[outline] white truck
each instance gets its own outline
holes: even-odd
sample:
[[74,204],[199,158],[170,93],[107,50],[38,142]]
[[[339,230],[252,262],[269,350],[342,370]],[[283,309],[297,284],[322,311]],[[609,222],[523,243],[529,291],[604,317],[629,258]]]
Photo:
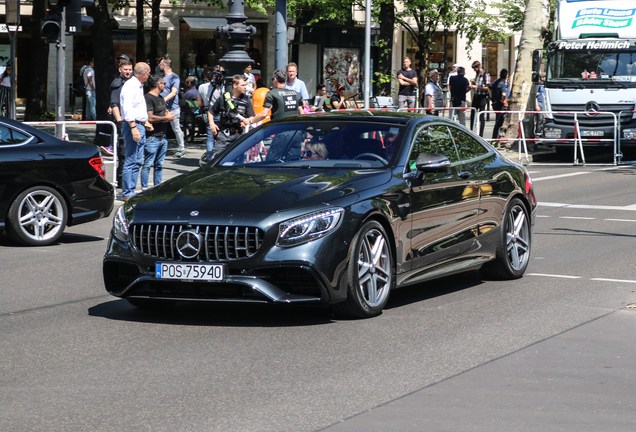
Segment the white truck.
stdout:
[[[636,152],[636,140],[631,142],[628,138],[636,138],[636,113],[631,112],[635,109],[636,92],[636,1],[611,1],[559,0],[554,28],[554,40],[547,46],[547,53],[544,111],[549,111],[544,117],[543,137],[546,143],[554,146],[560,159],[572,162],[575,133],[574,115],[558,113],[565,111],[586,112],[577,115],[580,131],[586,153],[593,148],[612,153],[616,136],[619,140],[619,149],[624,153],[629,151]],[[594,114],[594,112],[610,112],[616,114],[616,119],[611,115]],[[548,141],[551,139],[565,139],[568,141]],[[538,82],[538,74],[534,74],[534,81]],[[539,57],[535,51],[535,60]]]

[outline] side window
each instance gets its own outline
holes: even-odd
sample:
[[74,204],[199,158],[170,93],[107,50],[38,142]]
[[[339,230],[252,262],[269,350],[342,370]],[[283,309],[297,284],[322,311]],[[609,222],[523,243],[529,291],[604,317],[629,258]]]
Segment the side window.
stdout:
[[490,151],[476,139],[463,131],[455,128],[451,128],[451,132],[453,136],[461,160],[468,160],[488,153]]
[[431,153],[445,155],[451,163],[460,161],[452,138],[446,125],[434,125],[425,127],[416,132],[409,157],[408,162],[410,169],[415,169],[415,163],[420,153]]
[[20,144],[30,139],[30,136],[24,134],[15,130],[5,127],[7,126],[0,125],[0,146]]

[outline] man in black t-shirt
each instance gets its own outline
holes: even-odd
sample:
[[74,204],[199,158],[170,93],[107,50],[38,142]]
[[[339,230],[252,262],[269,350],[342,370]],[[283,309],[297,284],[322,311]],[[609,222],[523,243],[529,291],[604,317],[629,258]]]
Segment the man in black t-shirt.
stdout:
[[[255,116],[250,98],[246,95],[247,85],[245,77],[237,74],[233,79],[232,84],[232,93],[227,92],[217,99],[214,104],[208,111],[208,118],[211,130],[215,136],[214,154],[220,154],[239,137],[243,132],[243,120],[250,119],[248,125],[252,123],[251,119]],[[218,125],[214,121],[214,115],[220,115],[220,121]]]
[[142,190],[146,190],[148,186],[150,168],[153,167],[153,185],[156,186],[162,182],[162,171],[168,145],[166,135],[168,123],[173,120],[175,116],[171,112],[166,110],[166,103],[164,99],[160,94],[165,89],[165,82],[163,76],[154,74],[148,78],[150,91],[144,95],[148,113],[148,120],[154,129],[146,131],[146,139],[144,149],[144,159],[141,171],[141,182]]
[[262,111],[257,115],[250,119],[249,118],[244,121],[244,127],[252,123],[257,123],[267,117],[271,113],[271,119],[275,120],[304,113],[302,100],[302,96],[293,90],[286,89],[286,84],[287,75],[285,71],[281,69],[274,70],[273,79],[274,89],[270,90],[266,95]]
[[493,82],[491,87],[492,97],[492,104],[493,110],[497,111],[495,124],[493,130],[492,138],[496,140],[499,136],[499,131],[503,123],[505,116],[504,109],[505,111],[506,87],[506,80],[508,76],[508,69],[501,69],[499,78]]
[[[453,76],[449,79],[449,87],[452,107],[466,107],[466,93],[469,91],[470,83],[465,76],[465,68],[461,66],[457,68],[457,74]],[[464,126],[466,125],[465,116],[465,110],[453,110],[453,116],[457,116],[459,123]]]
[[417,72],[411,68],[411,61],[409,57],[405,57],[403,61],[403,69],[401,69],[397,72],[397,76],[400,86],[399,85],[398,107],[401,108],[415,108],[416,95],[415,94],[415,89],[418,84]]

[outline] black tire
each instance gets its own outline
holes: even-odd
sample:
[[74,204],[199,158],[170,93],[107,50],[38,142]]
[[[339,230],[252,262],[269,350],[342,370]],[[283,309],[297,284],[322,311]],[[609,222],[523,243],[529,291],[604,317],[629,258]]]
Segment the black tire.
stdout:
[[140,309],[147,310],[165,310],[170,308],[176,304],[176,301],[172,300],[151,299],[143,298],[126,298],[127,301],[133,306]]
[[14,200],[9,209],[7,217],[7,229],[11,238],[23,244],[35,246],[43,246],[56,242],[61,236],[66,226],[68,217],[66,204],[60,193],[52,188],[44,186],[38,186],[27,189]]
[[482,266],[480,271],[486,277],[503,280],[516,279],[521,278],[525,272],[529,263],[531,248],[531,237],[530,222],[527,209],[523,203],[517,198],[513,198],[505,210],[497,244],[496,258]]
[[394,262],[388,237],[382,225],[375,221],[369,221],[364,224],[355,238],[349,259],[347,272],[348,284],[347,301],[333,305],[334,312],[339,315],[352,318],[369,318],[380,314],[388,301],[390,291],[394,282]]

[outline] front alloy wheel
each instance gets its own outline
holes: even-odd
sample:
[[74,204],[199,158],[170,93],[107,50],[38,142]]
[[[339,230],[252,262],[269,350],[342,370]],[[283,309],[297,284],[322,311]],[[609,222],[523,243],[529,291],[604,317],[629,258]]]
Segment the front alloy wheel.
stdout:
[[365,318],[379,315],[387,303],[390,290],[393,284],[393,260],[387,235],[382,225],[375,221],[369,221],[363,225],[355,240],[348,266],[348,284],[349,288],[347,301],[334,305],[334,309],[340,314],[357,318]]
[[48,245],[58,240],[63,232],[67,222],[67,214],[65,202],[61,195],[53,188],[42,186],[38,186],[29,189],[20,194],[12,204],[8,213],[8,223],[9,233],[16,239],[24,244],[37,246]]

